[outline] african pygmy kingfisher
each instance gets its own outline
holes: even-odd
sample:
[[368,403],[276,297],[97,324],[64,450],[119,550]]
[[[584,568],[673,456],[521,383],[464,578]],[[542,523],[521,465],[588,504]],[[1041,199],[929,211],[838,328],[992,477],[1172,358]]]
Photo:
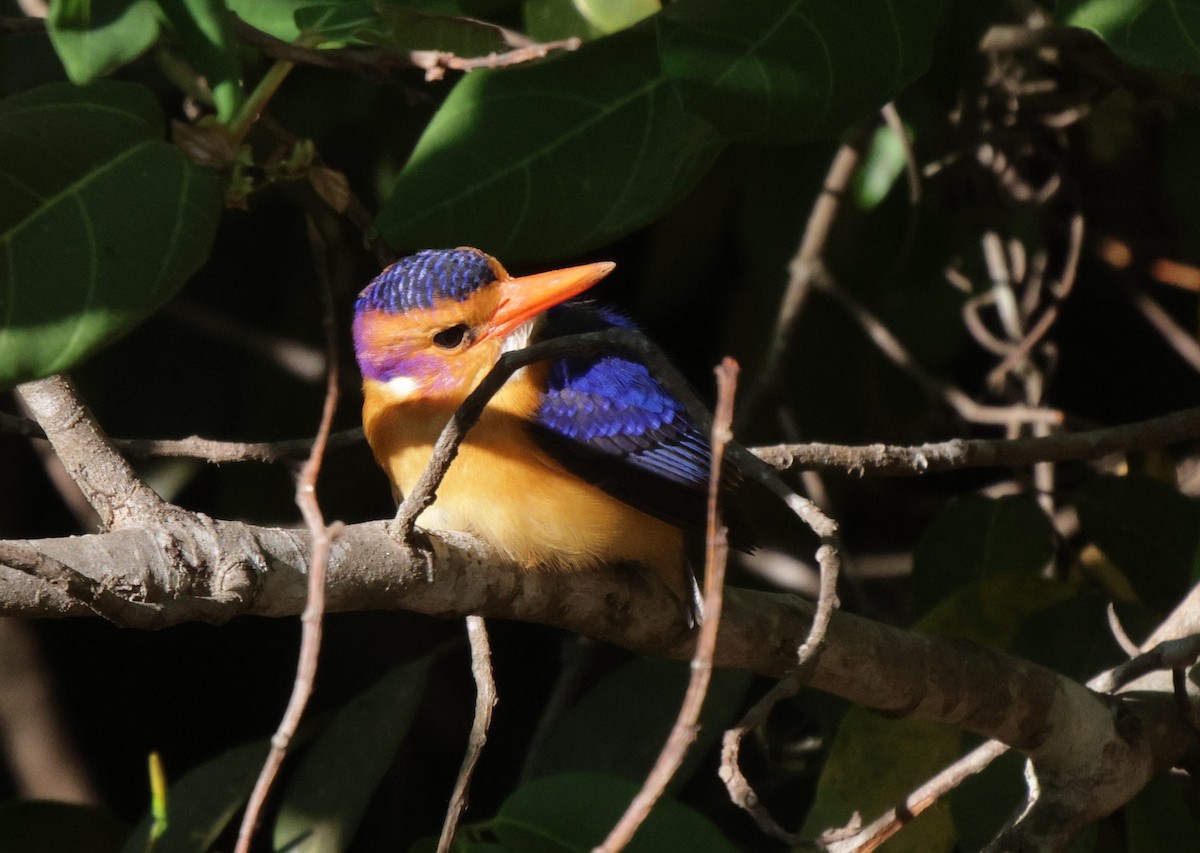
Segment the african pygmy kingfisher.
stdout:
[[[696,589],[685,554],[683,529],[702,527],[710,456],[708,443],[686,415],[683,405],[666,392],[643,364],[616,353],[588,357],[567,357],[536,363],[515,373],[489,402],[476,426],[468,432],[430,507],[417,519],[422,528],[475,533],[522,567],[577,570],[605,563],[636,562],[656,572],[688,607]],[[588,304],[566,303],[612,271],[614,263],[602,262],[514,278],[494,258],[474,248],[421,251],[388,267],[360,293],[354,310],[353,339],[363,380],[365,434],[377,461],[390,478],[397,501],[414,487],[445,424],[502,354],[551,337],[632,325],[615,313]]]

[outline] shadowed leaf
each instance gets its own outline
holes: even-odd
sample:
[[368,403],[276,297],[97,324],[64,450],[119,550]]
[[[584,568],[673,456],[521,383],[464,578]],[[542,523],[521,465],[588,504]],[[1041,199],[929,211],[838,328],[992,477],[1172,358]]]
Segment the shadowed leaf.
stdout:
[[220,178],[214,173],[196,166],[162,139],[163,118],[149,91],[134,85],[102,81],[88,88],[56,83],[0,101],[0,387],[63,370],[128,331],[168,300],[204,260],[213,238],[221,206]]

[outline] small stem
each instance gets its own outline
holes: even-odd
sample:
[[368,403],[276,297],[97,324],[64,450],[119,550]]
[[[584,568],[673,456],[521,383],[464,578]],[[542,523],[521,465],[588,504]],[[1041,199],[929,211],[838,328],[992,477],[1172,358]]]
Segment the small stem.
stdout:
[[227,131],[231,144],[235,147],[241,143],[268,103],[282,85],[287,76],[296,64],[287,60],[277,60],[266,73],[242,105],[227,127]]

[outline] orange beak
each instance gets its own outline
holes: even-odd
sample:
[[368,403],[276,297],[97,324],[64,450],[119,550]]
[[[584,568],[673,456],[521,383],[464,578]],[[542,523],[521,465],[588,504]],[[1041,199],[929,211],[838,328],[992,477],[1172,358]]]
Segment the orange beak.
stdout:
[[501,290],[500,302],[483,336],[507,336],[526,322],[542,312],[583,292],[611,272],[616,267],[614,262],[599,262],[514,278],[503,278],[499,283]]

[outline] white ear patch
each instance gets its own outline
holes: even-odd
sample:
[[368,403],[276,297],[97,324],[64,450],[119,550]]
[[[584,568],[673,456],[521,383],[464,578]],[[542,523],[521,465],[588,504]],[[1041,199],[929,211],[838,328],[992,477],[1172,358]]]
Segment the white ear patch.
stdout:
[[389,396],[395,400],[402,401],[409,399],[419,390],[420,386],[416,380],[408,376],[399,375],[393,377],[385,382],[383,386]]

